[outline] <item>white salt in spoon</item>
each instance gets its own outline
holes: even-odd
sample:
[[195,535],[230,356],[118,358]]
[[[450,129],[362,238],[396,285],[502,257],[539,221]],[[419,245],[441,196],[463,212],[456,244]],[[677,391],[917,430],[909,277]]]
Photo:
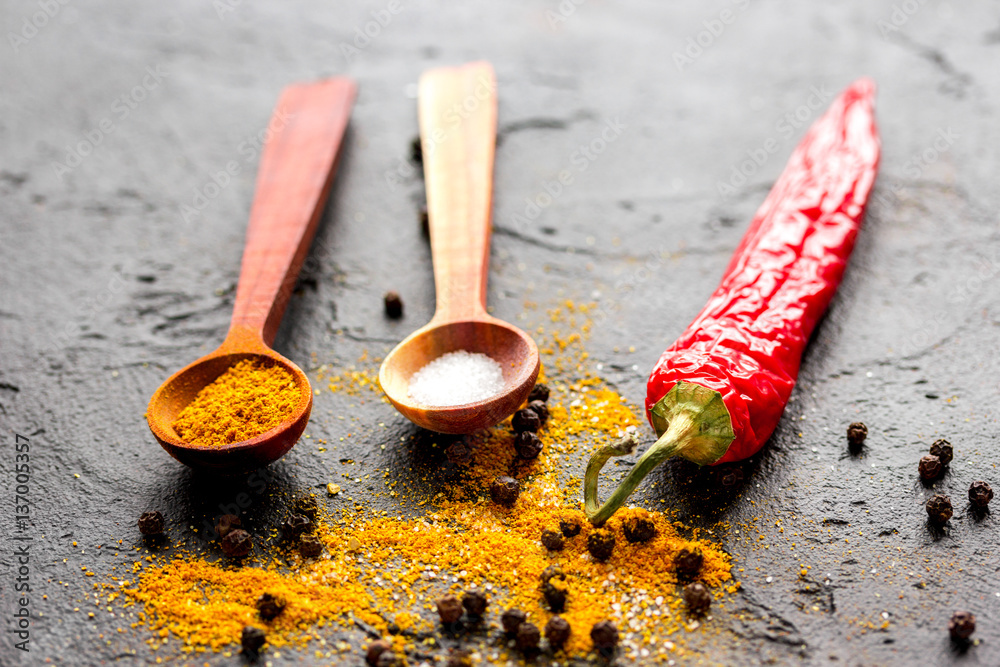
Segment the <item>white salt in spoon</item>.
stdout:
[[[514,413],[524,402],[536,379],[540,368],[537,346],[525,332],[486,313],[485,304],[491,223],[492,176],[497,126],[496,79],[490,63],[478,62],[455,68],[442,68],[425,71],[419,82],[419,116],[436,290],[436,312],[429,323],[406,338],[385,358],[379,373],[380,384],[390,401],[403,415],[421,427],[438,432],[461,434],[492,426]],[[416,372],[447,353],[462,351],[484,354],[500,364],[504,386],[492,397],[450,406],[429,406],[418,403],[409,394],[409,381]]]

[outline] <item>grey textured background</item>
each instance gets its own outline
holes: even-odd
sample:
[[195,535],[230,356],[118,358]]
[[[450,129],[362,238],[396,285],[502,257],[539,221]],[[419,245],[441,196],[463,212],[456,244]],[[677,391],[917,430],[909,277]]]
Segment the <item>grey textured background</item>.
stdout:
[[[138,513],[162,507],[178,540],[242,488],[199,478],[167,456],[153,440],[142,417],[148,397],[169,372],[215,347],[227,327],[257,162],[239,146],[263,128],[284,84],[342,73],[356,78],[360,90],[328,213],[275,347],[313,374],[320,363],[344,368],[366,351],[377,357],[432,314],[434,292],[428,251],[415,220],[423,185],[407,160],[409,140],[416,135],[415,82],[422,69],[481,58],[493,61],[499,79],[500,119],[489,301],[498,317],[530,324],[543,312],[523,311],[525,298],[549,308],[563,298],[598,299],[607,317],[596,323],[588,348],[608,380],[635,403],[642,400],[647,369],[703,305],[747,223],[803,131],[784,125],[815,90],[834,93],[861,74],[876,78],[884,157],[873,204],[844,283],[807,353],[792,404],[767,450],[747,466],[747,480],[737,494],[714,494],[706,477],[679,463],[656,473],[662,494],[693,524],[731,523],[721,540],[737,558],[743,589],[712,622],[719,630],[689,640],[710,663],[834,664],[1000,664],[997,523],[968,513],[964,490],[974,478],[1000,484],[996,469],[1000,239],[997,218],[1000,3],[986,1],[617,3],[595,0],[575,4],[544,2],[410,2],[349,62],[340,47],[389,3],[184,1],[166,3],[53,3],[37,31],[24,27],[45,3],[5,1],[0,15],[0,438],[3,536],[13,533],[14,433],[32,439],[32,653],[21,657],[4,635],[0,664],[144,664],[152,659],[141,632],[115,633],[121,618],[86,618],[90,583],[81,566],[103,575],[132,558]],[[277,517],[273,494],[327,483],[351,457],[359,474],[389,466],[397,476],[434,461],[397,443],[414,430],[387,405],[322,392],[307,433],[339,444],[323,454],[305,440],[273,467],[267,493],[253,495],[252,522],[263,526]],[[957,458],[937,488],[950,492],[957,512],[946,531],[930,531],[921,504],[932,490],[917,483],[915,464],[933,438],[952,440]],[[722,197],[718,185],[770,137],[781,146],[732,197]],[[948,644],[945,622],[957,607],[976,612],[982,643],[964,652]],[[563,169],[573,169],[574,181],[529,225],[513,219]],[[190,221],[181,212],[231,159],[243,170]],[[573,154],[617,118],[623,133],[581,173]],[[847,456],[842,433],[858,417],[872,429],[864,457]],[[14,604],[11,549],[0,550],[4,627]],[[381,293],[400,289],[408,309],[401,323],[382,318]],[[163,74],[131,109],[119,101],[144,81],[150,68]],[[68,170],[56,168],[90,133],[97,145]],[[700,35],[707,47],[681,68],[674,57]],[[239,658],[206,655],[197,663],[236,664]],[[284,650],[278,665],[313,660]],[[725,9],[735,19],[720,31],[714,22]]]

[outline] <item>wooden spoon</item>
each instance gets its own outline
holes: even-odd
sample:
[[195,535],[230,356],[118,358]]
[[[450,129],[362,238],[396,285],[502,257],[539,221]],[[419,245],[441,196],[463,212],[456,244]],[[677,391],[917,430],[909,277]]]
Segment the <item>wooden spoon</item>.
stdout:
[[[539,373],[539,355],[534,341],[523,331],[487,314],[485,307],[491,221],[492,174],[496,139],[497,109],[495,76],[490,63],[478,62],[455,68],[443,68],[426,71],[419,81],[419,116],[436,291],[436,313],[428,324],[407,337],[384,359],[378,379],[388,398],[403,415],[421,427],[439,432],[460,434],[491,426],[508,417],[524,402]],[[417,404],[409,395],[409,380],[416,371],[441,355],[458,350],[487,354],[502,366],[505,386],[500,393],[488,399],[457,406],[433,407]]]
[[[340,148],[357,87],[350,79],[339,78],[289,86],[283,91],[269,125],[269,136],[262,151],[231,323],[225,342],[216,350],[175,373],[159,387],[150,400],[146,416],[152,433],[170,455],[193,468],[245,473],[280,458],[294,445],[306,427],[312,406],[312,391],[307,377],[294,363],[270,349],[320,218],[336,171]],[[235,362],[252,357],[283,367],[293,375],[300,396],[293,414],[278,426],[250,440],[219,446],[194,445],[180,439],[172,426],[178,415],[195,397],[199,391],[219,377]]]

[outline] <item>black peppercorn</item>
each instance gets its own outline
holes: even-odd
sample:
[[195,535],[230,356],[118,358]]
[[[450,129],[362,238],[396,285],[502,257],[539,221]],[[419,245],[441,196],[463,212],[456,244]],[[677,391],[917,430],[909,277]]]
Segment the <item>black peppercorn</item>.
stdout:
[[438,600],[436,604],[438,613],[442,623],[446,625],[450,625],[456,623],[461,617],[463,609],[461,602],[454,596],[448,595]]
[[980,509],[986,509],[993,496],[993,492],[989,484],[984,481],[974,481],[970,486],[968,492],[969,500],[971,504]]
[[392,645],[390,641],[380,639],[370,644],[367,650],[365,658],[367,664],[373,667],[377,667],[379,657],[384,653],[391,650]]
[[529,460],[537,458],[543,448],[542,442],[534,432],[528,431],[521,431],[515,438],[515,449],[519,457],[523,459]]
[[968,640],[974,632],[976,627],[975,617],[971,612],[965,611],[955,611],[948,623],[949,635],[956,640]]
[[311,529],[312,525],[308,518],[300,514],[293,514],[283,521],[280,527],[284,536],[290,539],[297,539],[303,533]]
[[465,591],[462,600],[462,605],[468,614],[473,617],[479,617],[483,616],[488,606],[488,601],[486,597],[481,591],[475,590]]
[[855,450],[861,447],[867,438],[868,432],[867,426],[863,423],[859,422],[854,422],[849,425],[847,429],[847,439],[850,448]]
[[519,626],[525,622],[526,614],[522,611],[518,609],[508,609],[501,615],[501,622],[506,634],[512,636],[516,633]]
[[419,136],[412,139],[410,145],[410,160],[416,164],[422,164],[422,147],[420,138]]
[[918,466],[918,472],[921,479],[928,481],[936,479],[942,473],[942,465],[939,458],[933,455],[925,455],[920,460]]
[[558,531],[550,529],[546,529],[542,531],[541,538],[541,542],[545,548],[551,551],[561,551],[564,547],[564,539],[562,533]]
[[307,517],[311,521],[315,521],[318,511],[318,504],[315,497],[311,495],[308,495],[297,498],[294,504],[294,513]]
[[547,422],[549,415],[549,411],[545,402],[536,400],[537,401],[530,401],[527,406],[527,409],[533,410],[538,415],[541,425],[543,425]]
[[699,616],[704,615],[710,607],[711,603],[711,596],[707,588],[700,582],[693,582],[684,587],[683,594],[683,598],[689,611],[692,615]]
[[550,391],[546,384],[536,384],[530,391],[527,399],[529,404],[535,401],[547,402],[550,395]]
[[235,529],[229,533],[222,539],[221,544],[222,550],[227,557],[234,558],[242,558],[250,552],[252,545],[251,535],[242,529]]
[[537,626],[529,622],[522,622],[518,627],[516,633],[516,645],[519,650],[523,652],[531,652],[537,650],[541,638],[541,634]]
[[949,441],[942,439],[938,439],[929,447],[929,454],[938,457],[942,466],[948,465],[953,459],[953,448]]
[[593,625],[590,635],[595,649],[596,649],[606,656],[615,650],[619,639],[617,627],[611,621],[601,621]]
[[401,656],[390,650],[384,652],[380,655],[376,664],[379,667],[404,667],[405,664]]
[[427,212],[427,204],[421,204],[416,216],[420,219],[420,232],[424,238],[429,239],[431,236],[431,216]]
[[655,528],[653,522],[649,519],[645,517],[630,517],[623,522],[623,532],[628,542],[633,543],[643,543],[647,542],[655,536]]
[[420,206],[419,213],[419,217],[421,228],[422,236],[429,238],[430,234],[429,221],[429,213],[426,204]]
[[603,529],[596,529],[587,536],[587,548],[591,555],[596,561],[603,562],[607,561],[611,557],[615,544],[615,539],[614,534],[607,530]]
[[679,551],[674,560],[674,565],[678,578],[682,580],[691,580],[697,578],[702,568],[703,562],[703,555],[701,551],[697,549],[691,550],[684,548]]
[[252,626],[244,626],[241,633],[241,645],[244,652],[250,654],[257,654],[266,641],[266,636],[263,630]]
[[300,554],[304,557],[317,557],[322,553],[323,549],[322,542],[314,535],[308,534],[300,535],[298,545]]
[[543,595],[550,609],[554,613],[560,613],[564,611],[567,599],[567,591],[552,581],[544,583],[542,590]]
[[393,319],[397,319],[401,317],[403,313],[403,303],[399,294],[394,291],[389,291],[384,294],[384,310],[386,316]]
[[939,524],[945,524],[953,515],[953,508],[949,497],[941,494],[936,494],[928,500],[925,506],[929,517],[932,522]]
[[533,410],[526,408],[517,411],[512,418],[512,427],[517,434],[526,431],[537,432],[541,425],[541,421],[537,413]]
[[272,620],[284,611],[286,604],[285,600],[270,593],[265,592],[256,600],[256,607],[261,618],[266,621]]
[[571,538],[577,536],[581,531],[581,524],[576,518],[572,517],[560,519],[560,529],[565,538]]
[[472,461],[472,450],[468,445],[463,442],[455,442],[445,449],[445,455],[448,461],[457,466],[468,466]]
[[490,498],[496,503],[508,507],[514,506],[520,492],[520,483],[516,479],[506,476],[500,476],[494,480],[490,488]]
[[237,515],[229,514],[220,516],[215,527],[216,532],[220,538],[224,538],[232,531],[241,527],[241,520]]
[[142,514],[138,521],[138,526],[141,534],[148,536],[152,536],[161,535],[164,530],[164,519],[162,515],[159,511],[150,511]]
[[565,643],[568,639],[571,633],[571,628],[568,622],[560,616],[553,616],[546,625],[545,630],[545,635],[548,640],[551,647],[555,650],[559,650]]

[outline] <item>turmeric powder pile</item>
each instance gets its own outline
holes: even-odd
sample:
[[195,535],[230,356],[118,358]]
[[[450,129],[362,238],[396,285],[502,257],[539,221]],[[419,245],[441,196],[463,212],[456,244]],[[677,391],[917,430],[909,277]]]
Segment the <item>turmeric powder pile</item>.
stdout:
[[215,380],[200,391],[192,402],[181,411],[172,426],[181,439],[191,444],[207,446],[220,446],[244,441],[266,432],[282,423],[293,414],[300,397],[300,393],[290,372],[278,365],[255,358],[248,358],[234,364]]
[[[441,439],[448,459],[457,470],[458,484],[429,491],[427,482],[409,474],[395,480],[389,470],[371,476],[386,488],[373,494],[402,505],[392,512],[373,510],[363,497],[339,491],[322,502],[313,532],[324,548],[320,557],[306,558],[275,534],[254,535],[256,561],[241,563],[219,559],[218,549],[136,561],[135,578],[114,582],[137,626],[149,627],[153,651],[168,651],[180,641],[182,652],[217,651],[236,654],[244,626],[258,627],[267,634],[266,654],[285,657],[284,648],[305,649],[322,661],[360,663],[365,648],[375,635],[390,639],[395,653],[407,656],[407,664],[430,664],[448,654],[439,641],[457,630],[442,628],[435,603],[444,596],[479,591],[489,603],[481,621],[468,620],[457,636],[475,664],[506,664],[522,657],[512,643],[502,639],[501,613],[514,607],[525,613],[528,621],[543,629],[554,613],[543,592],[542,574],[555,565],[560,573],[552,585],[565,595],[565,608],[558,614],[570,624],[569,640],[551,656],[559,662],[596,656],[590,632],[596,622],[610,620],[619,628],[622,656],[642,663],[666,663],[687,653],[684,636],[699,625],[686,611],[674,561],[681,550],[700,551],[704,559],[697,577],[719,601],[740,587],[732,579],[731,557],[710,537],[677,523],[667,514],[634,507],[621,509],[604,527],[616,541],[608,561],[599,563],[587,550],[587,538],[593,530],[581,509],[577,467],[599,443],[641,426],[641,414],[618,393],[585,370],[581,337],[565,340],[553,335],[546,362],[556,375],[543,378],[551,390],[548,420],[538,432],[544,447],[537,459],[518,459],[510,420],[455,442]],[[500,474],[518,478],[522,492],[509,509],[490,500],[489,485]],[[285,601],[285,610],[272,620],[262,620],[255,603],[265,591]],[[651,522],[655,535],[647,542],[631,543],[623,527],[641,517]],[[540,542],[543,530],[562,532],[562,525],[579,525],[579,532],[564,537],[561,550],[549,550]],[[334,640],[360,631],[369,636],[360,643]],[[425,434],[410,437],[428,444]]]
[[[362,505],[318,517],[316,534],[325,549],[318,559],[303,559],[289,547],[272,539],[257,552],[269,554],[254,565],[236,565],[199,556],[180,557],[149,567],[120,587],[131,602],[143,605],[140,619],[161,637],[179,637],[185,650],[236,650],[245,624],[262,628],[272,649],[321,642],[327,625],[353,629],[358,623],[388,637],[391,624],[403,630],[395,637],[400,653],[420,646],[416,636],[439,628],[434,604],[443,594],[479,590],[490,600],[483,626],[498,632],[500,613],[513,606],[527,613],[528,620],[542,628],[553,615],[542,593],[541,573],[556,564],[565,576],[556,583],[567,593],[563,617],[573,629],[561,655],[583,657],[594,652],[589,632],[594,623],[609,618],[620,627],[626,649],[666,657],[684,654],[677,633],[693,620],[685,612],[673,563],[680,549],[700,550],[704,559],[699,579],[719,596],[736,589],[731,580],[731,558],[716,544],[695,532],[686,538],[666,514],[635,508],[623,509],[604,526],[615,535],[615,548],[607,563],[595,562],[585,547],[592,528],[579,508],[578,492],[567,494],[563,460],[573,454],[576,435],[608,437],[639,423],[637,417],[619,395],[593,379],[564,386],[569,405],[553,402],[550,419],[539,433],[545,445],[539,459],[519,462],[514,455],[509,421],[465,439],[471,451],[460,488],[422,504],[429,511],[420,517],[374,516]],[[487,480],[508,472],[522,479],[523,491],[510,510],[489,501]],[[470,638],[470,648],[483,662],[494,663],[518,658],[516,651],[494,641]],[[549,551],[540,543],[541,532],[567,521],[581,526],[579,534],[566,539],[562,551]],[[632,544],[624,537],[623,524],[638,515],[651,520],[656,534],[648,543]],[[254,602],[265,591],[288,602],[283,613],[269,623],[260,619]],[[339,649],[324,642],[317,646],[325,657],[333,659]],[[389,482],[391,496],[399,486]],[[149,642],[158,649],[162,639]]]
[[[460,597],[467,590],[481,590],[490,602],[483,625],[499,626],[500,613],[513,606],[526,612],[528,620],[542,628],[552,615],[542,595],[540,575],[549,565],[557,565],[565,576],[566,606],[561,615],[573,628],[564,654],[580,657],[593,651],[589,631],[595,622],[611,618],[636,647],[664,655],[676,653],[679,647],[670,639],[687,621],[678,592],[672,561],[681,548],[700,549],[705,557],[700,580],[721,594],[720,586],[730,580],[730,557],[709,541],[684,539],[664,515],[637,509],[623,510],[605,526],[615,534],[616,548],[608,563],[594,562],[584,546],[591,528],[579,510],[567,509],[542,486],[532,486],[509,512],[486,501],[451,504],[412,522],[391,517],[365,518],[359,513],[336,521],[321,521],[316,533],[324,547],[325,557],[307,561],[290,554],[291,567],[274,560],[255,567],[232,567],[199,558],[179,558],[145,571],[124,587],[128,598],[143,605],[145,619],[152,630],[181,639],[186,650],[223,649],[236,645],[245,624],[264,628],[271,647],[299,646],[322,637],[325,624],[352,627],[357,620],[387,637],[390,623],[408,631],[401,638],[438,627],[433,603],[448,592]],[[538,542],[542,528],[558,525],[559,519],[577,522],[583,529],[558,552],[549,552]],[[630,544],[623,535],[622,522],[639,513],[653,520],[657,535],[646,544]],[[254,604],[262,591],[283,598],[288,605],[275,620],[263,622]],[[470,647],[491,663],[516,657],[504,647],[485,641]]]

